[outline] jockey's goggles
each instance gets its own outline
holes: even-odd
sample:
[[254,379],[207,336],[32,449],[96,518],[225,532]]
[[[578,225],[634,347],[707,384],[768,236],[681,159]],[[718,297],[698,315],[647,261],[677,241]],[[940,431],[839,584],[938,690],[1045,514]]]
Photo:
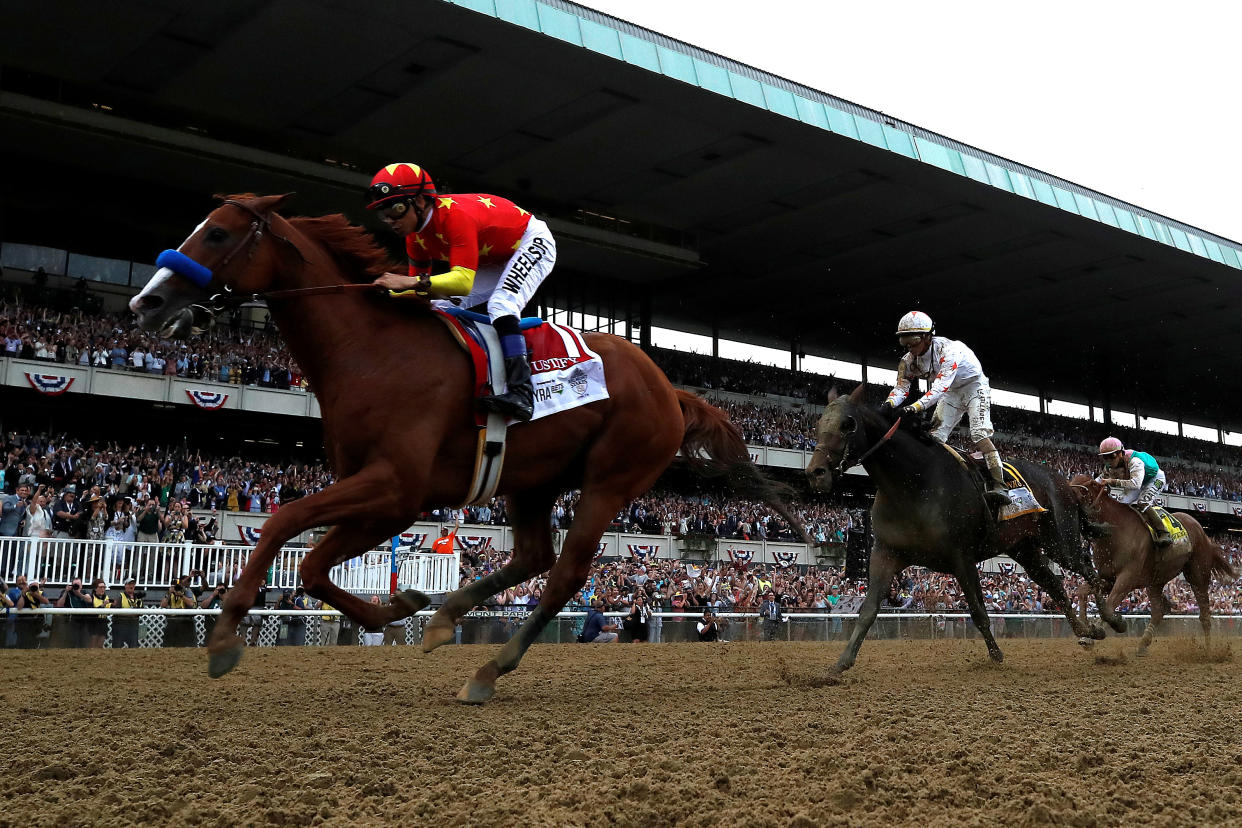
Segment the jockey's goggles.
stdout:
[[377,210],[381,218],[392,221],[400,220],[408,211],[410,207],[409,203],[404,200],[397,200]]
[[922,342],[922,338],[924,334],[911,333],[909,334],[903,334],[898,337],[898,341],[901,346],[907,348],[917,345]]

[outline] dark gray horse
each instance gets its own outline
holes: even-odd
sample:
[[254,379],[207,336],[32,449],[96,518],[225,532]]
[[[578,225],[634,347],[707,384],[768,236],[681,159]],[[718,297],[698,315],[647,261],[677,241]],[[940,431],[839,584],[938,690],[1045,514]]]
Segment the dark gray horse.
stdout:
[[[1012,461],[1047,511],[1014,518],[998,525],[971,474],[935,439],[903,424],[897,425],[864,405],[864,386],[859,386],[849,397],[838,397],[834,389],[817,427],[817,445],[806,471],[813,487],[827,492],[847,469],[861,462],[878,489],[871,512],[874,535],[867,593],[853,633],[835,668],[838,673],[853,665],[862,642],[894,577],[911,564],[956,576],[969,607],[971,618],[985,641],[991,658],[999,663],[1004,657],[990,630],[976,564],[1001,553],[1010,555],[1053,600],[1079,636],[1104,638],[1103,629],[1083,623],[1075,616],[1061,581],[1049,568],[1049,557],[1059,565],[1081,575],[1102,594],[1103,585],[1090,560],[1081,536],[1080,512],[1065,481],[1051,476],[1041,466],[1020,460]],[[1115,627],[1122,622],[1110,613],[1105,620]]]

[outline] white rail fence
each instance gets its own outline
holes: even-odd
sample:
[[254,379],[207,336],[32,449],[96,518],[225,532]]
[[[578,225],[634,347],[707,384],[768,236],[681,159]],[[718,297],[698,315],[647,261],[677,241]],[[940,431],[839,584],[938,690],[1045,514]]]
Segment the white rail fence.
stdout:
[[[4,646],[28,649],[49,649],[86,646],[90,633],[102,635],[104,647],[117,648],[203,647],[219,610],[123,609],[51,609],[10,611],[0,622]],[[371,644],[336,611],[252,610],[238,630],[249,646]],[[772,624],[751,613],[721,613],[721,640],[744,641],[845,642],[858,619],[856,613],[799,613],[787,615],[785,623]],[[968,640],[980,637],[971,620],[965,613],[893,613],[879,615],[866,637],[870,640]],[[469,613],[458,627],[456,643],[495,644],[505,642],[526,619],[529,611],[515,608],[502,610],[477,610]],[[990,618],[991,628],[1004,649],[1006,638],[1072,639],[1076,637],[1065,617],[1045,614],[998,614]],[[652,643],[697,641],[695,612],[652,612],[650,632]],[[537,640],[542,643],[575,643],[587,613],[580,611],[561,612]],[[420,644],[423,626],[433,612],[423,611],[377,635],[387,644]],[[1198,616],[1168,615],[1159,638],[1202,638]],[[1219,616],[1214,619],[1213,634],[1229,639],[1242,637],[1242,616]],[[1150,615],[1127,615],[1128,633],[1108,638],[1133,639],[1144,634]],[[623,613],[605,613],[615,621],[622,620]]]
[[[253,549],[245,546],[149,543],[61,539],[0,538],[0,577],[10,584],[18,574],[51,586],[63,586],[79,576],[88,585],[95,577],[102,578],[109,587],[117,587],[132,577],[139,589],[166,588],[179,576],[199,572],[207,585],[232,584],[241,573]],[[448,592],[457,588],[460,555],[413,552],[398,552],[398,585],[428,592]],[[390,589],[391,551],[371,551],[331,569],[332,581],[350,592],[386,592]],[[300,583],[299,568],[311,549],[302,547],[281,548],[266,576],[269,589],[292,589]]]

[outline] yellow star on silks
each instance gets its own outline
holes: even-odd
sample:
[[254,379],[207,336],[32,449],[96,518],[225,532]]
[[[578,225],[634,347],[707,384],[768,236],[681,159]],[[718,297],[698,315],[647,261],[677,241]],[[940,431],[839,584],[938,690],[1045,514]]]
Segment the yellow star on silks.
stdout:
[[515,241],[511,248],[513,251],[517,251],[521,246],[522,241],[520,238],[516,241]]
[[522,217],[530,214],[526,211],[522,208],[520,206],[514,205],[517,210]]
[[415,235],[414,238],[415,243],[422,249],[426,251],[427,246],[423,238],[420,236]]
[[481,247],[479,252],[481,256],[485,257],[490,255],[492,248],[490,244],[483,244]]
[[438,206],[442,207],[446,209],[450,209],[455,203],[451,196],[446,197],[442,197],[438,198]]
[[478,201],[484,205],[488,208],[492,208],[495,206],[491,201],[490,197],[478,196]]
[[447,241],[441,233],[436,233],[435,235],[438,240],[443,244],[447,245]]

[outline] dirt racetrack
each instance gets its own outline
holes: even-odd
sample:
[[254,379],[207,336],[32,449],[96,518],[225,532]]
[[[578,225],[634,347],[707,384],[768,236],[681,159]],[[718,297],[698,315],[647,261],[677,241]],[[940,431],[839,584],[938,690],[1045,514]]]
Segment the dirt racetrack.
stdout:
[[251,650],[233,675],[212,682],[201,650],[1,652],[0,727],[6,735],[6,771],[0,775],[0,826],[128,825],[685,826],[1193,826],[1242,824],[1242,743],[1236,724],[1242,705],[1242,672],[1236,659],[1190,661],[1187,642],[1164,638],[1146,660],[1133,659],[1134,641],[1108,641],[1085,653],[1068,640],[1002,641],[1008,662],[993,668],[978,641],[866,642],[857,667],[837,686],[811,681],[839,653],[837,644],[536,645],[487,707],[462,707],[452,697],[466,676],[496,649],[489,646],[447,647],[426,657],[413,647]]

